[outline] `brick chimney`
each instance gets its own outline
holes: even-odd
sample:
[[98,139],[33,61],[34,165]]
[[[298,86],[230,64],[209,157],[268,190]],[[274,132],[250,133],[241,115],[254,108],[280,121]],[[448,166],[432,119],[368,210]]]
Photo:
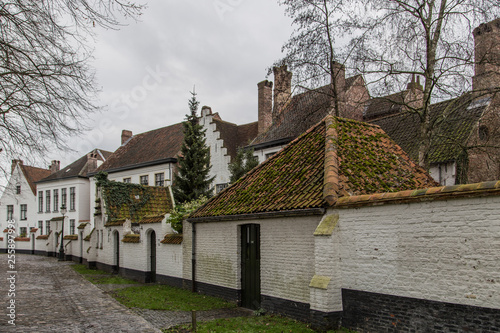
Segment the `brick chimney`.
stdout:
[[[409,107],[414,108],[419,108],[423,107],[423,87],[420,82],[420,76],[416,76],[413,74],[412,77],[411,81],[407,86],[407,93],[405,97],[405,102]],[[415,82],[415,76],[416,80]]]
[[53,174],[60,170],[60,161],[56,160],[52,160],[51,163],[50,167],[49,165],[49,169],[51,172],[51,174]]
[[477,91],[486,90],[490,88],[494,88],[500,86],[500,17],[490,22],[481,24],[473,30],[473,34],[475,43],[475,74],[473,78],[473,90]]
[[98,165],[97,166],[98,160],[97,152],[95,151],[93,151],[87,154],[87,173],[89,173],[93,172],[97,169]]
[[[333,62],[332,67],[334,74],[335,86],[331,88],[336,88],[337,96],[339,103],[340,117],[347,117],[346,103],[345,90],[345,66],[342,64],[337,62]],[[332,108],[334,108],[334,102],[332,99]]]
[[287,65],[282,66],[273,68],[274,76],[274,97],[273,118],[275,118],[282,110],[285,105],[291,97],[291,87],[292,73],[287,70]]
[[23,161],[19,159],[14,159],[13,161],[12,159],[11,170],[11,174],[12,174],[17,164],[22,165],[23,165]]
[[258,134],[265,132],[269,127],[272,123],[272,116],[273,112],[272,110],[273,106],[272,101],[272,89],[273,83],[267,80],[257,83],[258,89]]
[[128,130],[122,130],[121,139],[121,145],[123,145],[133,136],[132,131]]

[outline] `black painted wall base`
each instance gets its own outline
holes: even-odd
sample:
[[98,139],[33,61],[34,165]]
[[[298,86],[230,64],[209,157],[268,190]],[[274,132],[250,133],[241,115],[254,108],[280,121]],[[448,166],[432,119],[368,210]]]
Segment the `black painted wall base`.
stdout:
[[419,299],[352,290],[342,289],[342,295],[344,314],[342,322],[342,326],[355,330],[367,332],[386,332],[390,331],[401,332],[500,332],[500,310]]
[[22,254],[32,254],[32,250],[22,249],[15,249],[15,253]]

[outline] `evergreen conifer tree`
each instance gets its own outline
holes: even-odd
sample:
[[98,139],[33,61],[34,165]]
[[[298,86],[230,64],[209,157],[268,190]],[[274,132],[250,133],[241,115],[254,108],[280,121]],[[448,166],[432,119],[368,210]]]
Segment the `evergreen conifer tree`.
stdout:
[[235,182],[249,171],[258,165],[258,160],[253,154],[253,149],[239,149],[234,161],[229,164],[229,170],[231,174],[230,179],[230,184]]
[[178,159],[178,170],[174,177],[173,192],[175,201],[180,204],[201,198],[201,196],[208,197],[212,197],[212,190],[210,187],[214,177],[209,178],[210,164],[210,151],[206,144],[203,127],[199,123],[197,112],[199,102],[196,98],[196,92],[191,92],[192,96],[189,103],[190,114],[186,115],[186,120],[183,124],[184,139],[181,148],[181,155]]

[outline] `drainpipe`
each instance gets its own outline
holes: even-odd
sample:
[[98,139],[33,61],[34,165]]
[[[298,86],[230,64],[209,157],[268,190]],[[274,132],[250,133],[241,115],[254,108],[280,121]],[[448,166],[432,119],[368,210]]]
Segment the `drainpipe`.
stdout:
[[192,276],[191,278],[192,280],[192,293],[196,292],[196,245],[196,229],[196,225],[194,221],[192,223],[191,221],[192,227]]

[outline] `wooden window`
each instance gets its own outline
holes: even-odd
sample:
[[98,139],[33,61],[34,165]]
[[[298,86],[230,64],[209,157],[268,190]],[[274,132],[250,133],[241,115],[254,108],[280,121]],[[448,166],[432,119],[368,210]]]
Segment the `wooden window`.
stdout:
[[46,190],[46,212],[50,212],[51,206],[51,192],[50,190]]
[[7,205],[7,219],[8,221],[13,219],[14,207],[13,205]]
[[159,186],[163,187],[164,185],[164,173],[158,173],[156,174],[155,175],[155,186]]
[[21,204],[20,207],[20,220],[27,220],[27,204]]
[[71,187],[70,190],[70,207],[69,209],[73,211],[75,210],[76,194],[76,189],[75,187]]
[[38,194],[38,212],[43,212],[43,191],[39,191]]
[[59,210],[59,193],[58,189],[54,189],[53,192],[53,203],[54,201],[53,207],[53,211],[56,212]]
[[140,184],[143,185],[149,185],[149,182],[148,175],[142,175],[144,176],[140,176]]

